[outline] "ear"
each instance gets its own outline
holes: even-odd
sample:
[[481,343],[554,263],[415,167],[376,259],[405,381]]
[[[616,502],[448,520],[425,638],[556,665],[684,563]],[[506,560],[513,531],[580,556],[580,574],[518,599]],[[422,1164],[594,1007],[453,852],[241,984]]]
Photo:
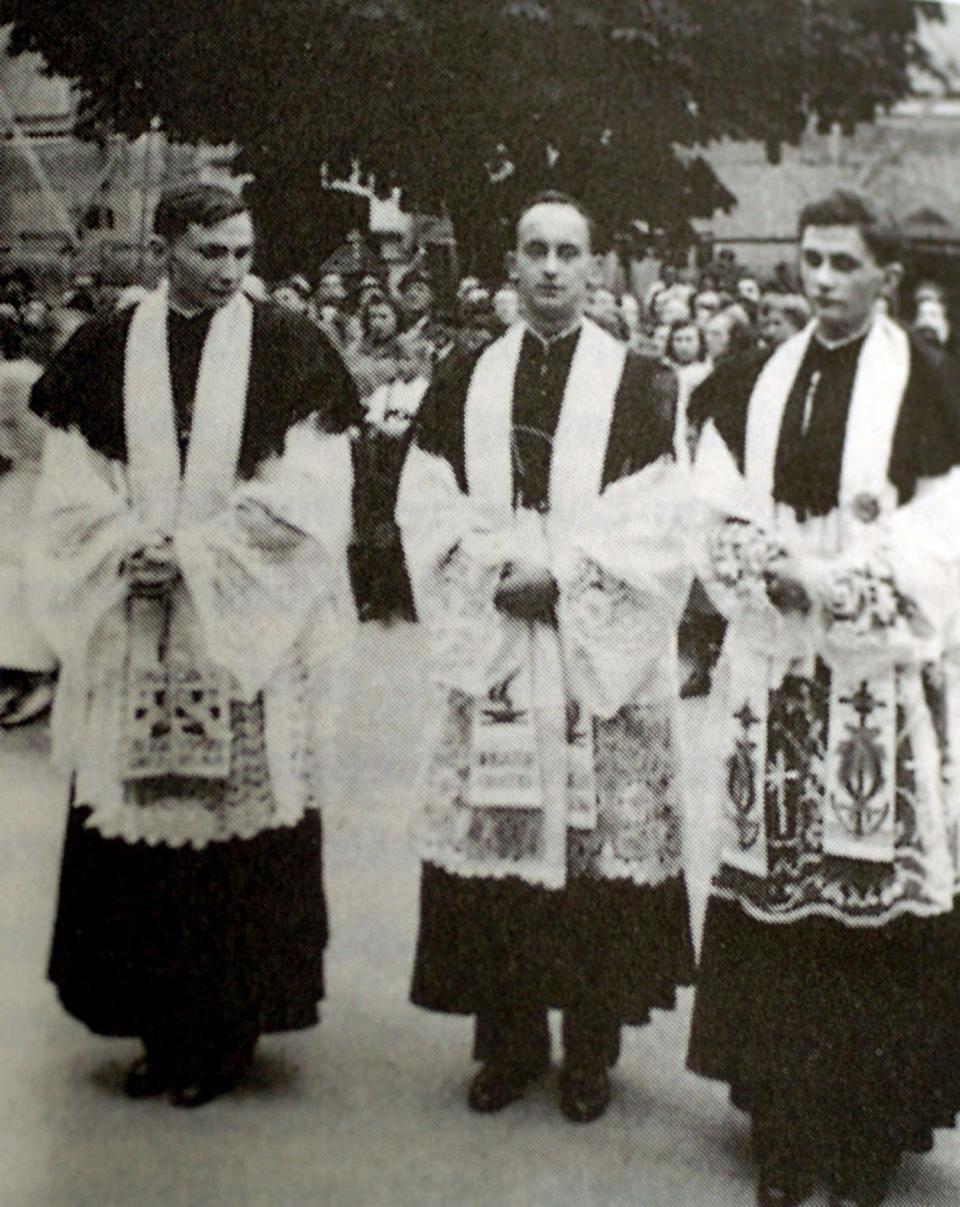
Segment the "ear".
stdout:
[[514,249],[510,249],[505,254],[504,263],[505,261],[505,272],[508,280],[515,280],[517,275],[517,253]]
[[166,240],[157,235],[152,235],[149,241],[149,247],[152,259],[157,262],[165,262],[169,256],[170,246]]
[[901,262],[895,260],[890,262],[883,267],[884,283],[885,289],[895,290],[899,285],[903,278],[904,272],[903,266]]

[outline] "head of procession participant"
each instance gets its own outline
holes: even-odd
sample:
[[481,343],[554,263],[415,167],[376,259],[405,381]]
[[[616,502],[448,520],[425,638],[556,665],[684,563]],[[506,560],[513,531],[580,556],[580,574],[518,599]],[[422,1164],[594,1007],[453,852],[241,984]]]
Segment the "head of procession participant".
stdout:
[[899,271],[899,233],[893,219],[869,197],[855,190],[841,188],[804,207],[799,217],[800,270],[803,289],[816,318],[818,338],[828,344],[846,343],[864,334],[874,318],[877,301],[889,279]]
[[592,220],[579,201],[557,190],[538,194],[522,211],[516,229],[516,248],[511,257],[522,311],[529,327],[543,338],[552,338],[573,330],[580,322],[587,304],[590,283],[595,269]]
[[239,293],[250,270],[253,256],[254,234],[252,219],[246,205],[238,195],[225,187],[209,183],[193,182],[165,192],[158,203],[154,218],[154,232],[165,267],[171,308],[187,315],[223,307]]
[[803,329],[810,320],[810,307],[802,296],[794,294],[768,293],[763,296],[760,311],[760,330],[763,342],[769,348],[774,348]]

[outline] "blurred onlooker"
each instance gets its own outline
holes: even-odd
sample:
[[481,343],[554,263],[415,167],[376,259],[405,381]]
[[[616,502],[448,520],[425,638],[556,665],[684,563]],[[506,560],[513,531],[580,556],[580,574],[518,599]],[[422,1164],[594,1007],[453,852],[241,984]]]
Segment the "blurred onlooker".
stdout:
[[620,340],[626,340],[627,336],[626,327],[615,296],[610,290],[600,286],[594,291],[585,311],[586,315],[610,334]]
[[951,334],[950,324],[945,304],[939,297],[925,296],[917,303],[914,325],[914,330],[929,342],[941,348],[946,348]]
[[693,317],[702,330],[710,318],[722,308],[721,295],[714,289],[702,289],[694,296],[692,305]]
[[372,273],[368,273],[361,278],[357,288],[355,311],[360,312],[371,298],[383,294],[384,288],[378,277]]
[[398,284],[398,295],[403,318],[403,330],[410,330],[414,328],[423,329],[428,323],[432,315],[435,298],[431,276],[425,269],[415,266],[406,272],[401,278]]
[[27,538],[27,522],[39,478],[44,423],[29,410],[30,389],[42,372],[42,366],[26,357],[16,332],[5,330],[0,343],[5,358],[0,363],[0,457],[6,467],[0,476],[0,727],[11,728],[38,719],[48,711],[53,701],[56,661],[51,650],[31,623],[31,612],[24,594],[23,561]]
[[359,337],[344,350],[345,360],[356,382],[360,396],[364,398],[393,378],[396,372],[399,352],[397,341],[400,319],[397,307],[383,294],[370,295],[359,311]]
[[[667,354],[667,349],[671,331],[671,323],[661,322],[653,327],[650,337],[649,354],[661,359],[665,358]],[[675,321],[682,322],[687,321],[681,318]]]
[[[664,313],[664,306],[671,302],[682,303],[685,309],[689,308],[691,298],[694,291],[693,286],[682,280],[679,269],[674,264],[665,264],[661,270],[660,277],[650,288],[645,299],[645,304],[648,314],[663,321],[674,321]],[[680,315],[674,314],[674,319]]]
[[632,345],[640,330],[642,317],[639,303],[632,293],[626,292],[621,295],[619,306],[621,315],[626,331],[627,339]]
[[96,274],[81,274],[74,277],[71,283],[61,300],[61,304],[72,309],[80,310],[91,315],[99,314],[105,307],[103,287],[101,282]]
[[759,283],[755,277],[748,275],[743,275],[737,283],[736,290],[738,299],[742,302],[746,302],[751,307],[756,308],[760,303],[762,292]]
[[725,359],[748,352],[756,348],[756,341],[749,318],[742,308],[732,304],[714,316],[706,323],[704,328],[707,356],[711,363],[715,365]]
[[792,336],[805,328],[811,317],[811,310],[805,298],[800,294],[784,294],[771,292],[764,295],[761,301],[759,318],[760,332],[764,345],[769,348],[775,348]]
[[475,276],[465,276],[458,282],[456,293],[456,300],[459,305],[472,293],[483,286],[480,279]]
[[488,291],[478,285],[459,302],[459,324],[453,335],[451,350],[466,355],[478,351],[492,340],[501,331],[501,326],[494,312],[492,302]]
[[679,460],[686,461],[688,456],[688,437],[686,417],[686,407],[691,393],[710,372],[712,367],[706,356],[705,338],[701,329],[693,319],[681,319],[672,324],[669,331],[665,349],[665,359],[673,366],[678,382],[678,390],[675,425],[675,451]]
[[504,330],[514,324],[520,318],[520,308],[519,295],[515,287],[511,284],[505,284],[498,289],[493,296],[492,302],[494,315]]
[[326,272],[321,277],[313,299],[318,310],[330,305],[342,311],[347,301],[348,295],[342,275],[338,272]]
[[656,322],[670,324],[680,320],[688,320],[691,316],[690,303],[679,295],[662,295],[657,298],[654,307],[654,317]]
[[306,314],[308,307],[308,300],[299,293],[290,282],[283,282],[274,289],[271,296],[274,303],[295,313]]
[[370,397],[367,406],[367,422],[379,432],[392,438],[399,438],[405,435],[418,412],[424,394],[430,383],[432,348],[428,341],[418,337],[401,337],[397,342],[398,348],[397,371],[392,380],[377,387]]

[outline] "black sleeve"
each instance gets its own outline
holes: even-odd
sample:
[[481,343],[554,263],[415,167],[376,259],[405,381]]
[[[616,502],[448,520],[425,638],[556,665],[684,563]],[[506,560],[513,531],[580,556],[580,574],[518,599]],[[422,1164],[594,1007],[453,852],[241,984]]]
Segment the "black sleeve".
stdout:
[[295,396],[290,419],[294,423],[316,412],[323,430],[336,434],[361,424],[364,416],[355,383],[340,353],[326,335],[307,320],[291,315],[290,342],[296,350],[290,361],[296,366]]
[[604,486],[638,471],[667,453],[673,454],[678,387],[677,378],[671,367],[664,362],[632,354],[627,357],[614,406],[603,476]]
[[451,465],[461,490],[466,491],[465,440],[464,432],[466,399],[473,371],[479,357],[485,349],[480,349],[470,353],[453,353],[437,368],[435,376],[424,396],[413,426],[413,442],[424,451],[444,459]]
[[712,420],[742,472],[745,452],[746,427],[750,398],[760,373],[770,354],[765,351],[735,357],[718,365],[691,394],[687,408],[687,425],[697,440],[708,420]]
[[911,337],[911,371],[894,439],[890,468],[890,479],[897,488],[901,502],[907,502],[915,492],[917,479],[940,477],[960,463],[960,369],[952,357],[940,356]]
[[121,459],[125,456],[123,413],[123,369],[126,334],[132,314],[127,312],[89,321],[77,329],[34,385],[31,392],[31,409],[52,426],[64,429],[77,428],[92,447],[110,457]]

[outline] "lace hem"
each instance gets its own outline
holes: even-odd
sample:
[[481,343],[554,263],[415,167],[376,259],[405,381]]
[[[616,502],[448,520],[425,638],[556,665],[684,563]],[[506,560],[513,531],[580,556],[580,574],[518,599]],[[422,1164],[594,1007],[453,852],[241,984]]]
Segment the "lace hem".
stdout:
[[116,839],[131,845],[143,843],[149,847],[189,848],[200,850],[214,844],[237,840],[248,841],[268,831],[293,830],[308,812],[317,811],[315,806],[304,803],[298,810],[267,818],[239,819],[227,826],[218,826],[216,833],[212,824],[204,834],[195,811],[187,819],[182,806],[161,821],[156,817],[145,817],[143,809],[125,808],[119,812],[112,811],[105,816],[99,815],[96,806],[85,802],[76,802],[71,808],[92,810],[84,822],[84,828],[94,830],[106,839]]
[[756,921],[777,925],[788,925],[817,917],[836,921],[852,929],[880,929],[905,916],[924,918],[941,916],[951,913],[952,906],[941,905],[931,901],[922,901],[903,898],[879,913],[871,915],[845,913],[841,908],[825,901],[811,902],[788,912],[772,913],[732,889],[714,885],[710,896],[737,903],[743,911]]

